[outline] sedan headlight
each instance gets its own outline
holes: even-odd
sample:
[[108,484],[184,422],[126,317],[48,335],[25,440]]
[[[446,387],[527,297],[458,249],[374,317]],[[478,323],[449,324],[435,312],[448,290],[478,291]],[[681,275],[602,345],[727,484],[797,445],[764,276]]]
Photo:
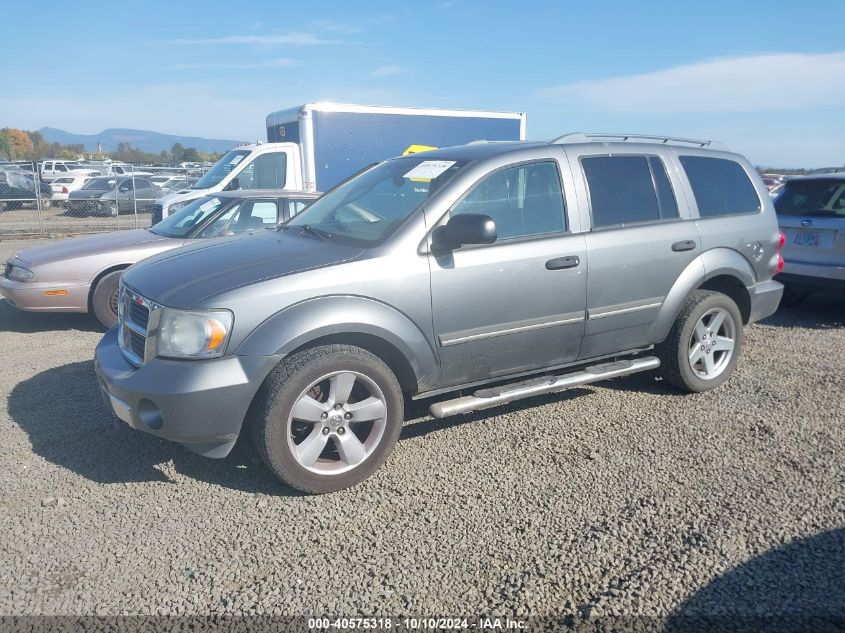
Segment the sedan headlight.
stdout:
[[232,327],[233,315],[229,310],[202,311],[189,311],[163,308],[160,316],[157,349],[157,355],[162,357],[179,358],[210,358],[223,356]]
[[34,272],[26,268],[16,265],[12,265],[7,268],[6,275],[9,279],[22,282],[35,280],[36,276]]

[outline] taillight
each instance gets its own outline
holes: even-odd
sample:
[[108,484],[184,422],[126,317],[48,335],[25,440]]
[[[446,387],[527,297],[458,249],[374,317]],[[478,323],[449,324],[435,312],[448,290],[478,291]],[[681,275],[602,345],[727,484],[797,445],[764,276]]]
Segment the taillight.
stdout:
[[64,194],[68,194],[69,192],[68,188],[66,187],[62,187],[62,193]]
[[786,239],[785,235],[783,231],[779,231],[779,240],[777,248],[777,262],[775,274],[782,272],[784,265],[784,259],[781,252],[785,244]]

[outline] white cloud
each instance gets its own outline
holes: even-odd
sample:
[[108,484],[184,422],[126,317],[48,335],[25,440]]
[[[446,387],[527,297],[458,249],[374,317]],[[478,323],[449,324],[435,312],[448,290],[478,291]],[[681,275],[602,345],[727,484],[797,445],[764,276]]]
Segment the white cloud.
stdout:
[[359,34],[363,32],[363,29],[359,27],[347,24],[335,22],[327,20],[317,20],[310,23],[314,28],[325,31],[330,32],[348,34]]
[[782,110],[845,104],[845,51],[817,54],[778,53],[710,60],[641,74],[580,81],[556,86],[540,91],[540,96],[551,101],[576,107],[585,106],[611,112],[661,114],[672,113],[723,112],[748,112]]
[[240,44],[267,45],[317,45],[342,43],[340,41],[323,39],[311,33],[298,32],[270,35],[232,35],[208,38],[178,39],[171,41],[176,44],[186,44],[225,45]]
[[384,77],[400,75],[404,72],[401,66],[394,64],[384,65],[376,68],[370,73],[370,77]]
[[168,70],[239,70],[258,69],[281,68],[298,65],[299,61],[289,58],[280,58],[256,62],[230,63],[223,62],[221,63],[186,63],[174,64],[167,67]]

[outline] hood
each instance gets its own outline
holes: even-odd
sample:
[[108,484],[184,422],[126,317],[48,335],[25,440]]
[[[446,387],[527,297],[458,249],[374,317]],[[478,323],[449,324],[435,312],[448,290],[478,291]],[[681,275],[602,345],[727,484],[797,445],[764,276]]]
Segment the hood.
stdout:
[[337,264],[356,258],[364,252],[363,248],[336,244],[305,236],[298,236],[283,232],[269,230],[250,235],[207,240],[146,259],[128,270],[124,275],[125,283],[145,297],[166,306],[181,308],[192,308],[206,298],[261,281]]
[[115,250],[122,250],[145,243],[171,239],[156,235],[145,229],[134,229],[136,230],[119,231],[87,237],[71,238],[57,241],[53,243],[25,250],[16,255],[19,259],[33,266],[64,260],[69,260],[107,252]]
[[69,193],[69,199],[75,199],[84,200],[98,198],[102,197],[104,194],[115,191],[113,189],[99,190],[89,189],[87,190],[79,189]]

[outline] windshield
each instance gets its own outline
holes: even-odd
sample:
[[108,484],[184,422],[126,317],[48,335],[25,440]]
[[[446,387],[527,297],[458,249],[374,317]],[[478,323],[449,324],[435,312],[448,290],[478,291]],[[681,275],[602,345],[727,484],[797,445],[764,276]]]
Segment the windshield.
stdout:
[[365,246],[372,246],[383,241],[431,195],[451,179],[465,165],[467,161],[429,160],[408,157],[391,160],[378,165],[344,183],[318,200],[283,226],[302,226],[307,225],[328,235],[329,239]]
[[85,183],[81,188],[83,190],[106,190],[114,187],[117,179],[111,178],[93,178]]
[[220,209],[225,200],[215,196],[205,196],[190,203],[183,208],[151,227],[150,231],[160,236],[175,238],[185,238],[198,226],[207,220]]
[[791,181],[787,182],[783,190],[774,203],[777,213],[781,215],[843,216],[845,216],[845,179],[809,179]]
[[220,183],[244,158],[250,154],[251,150],[230,150],[227,154],[222,157],[202,178],[191,187],[194,189],[203,189],[213,187]]

